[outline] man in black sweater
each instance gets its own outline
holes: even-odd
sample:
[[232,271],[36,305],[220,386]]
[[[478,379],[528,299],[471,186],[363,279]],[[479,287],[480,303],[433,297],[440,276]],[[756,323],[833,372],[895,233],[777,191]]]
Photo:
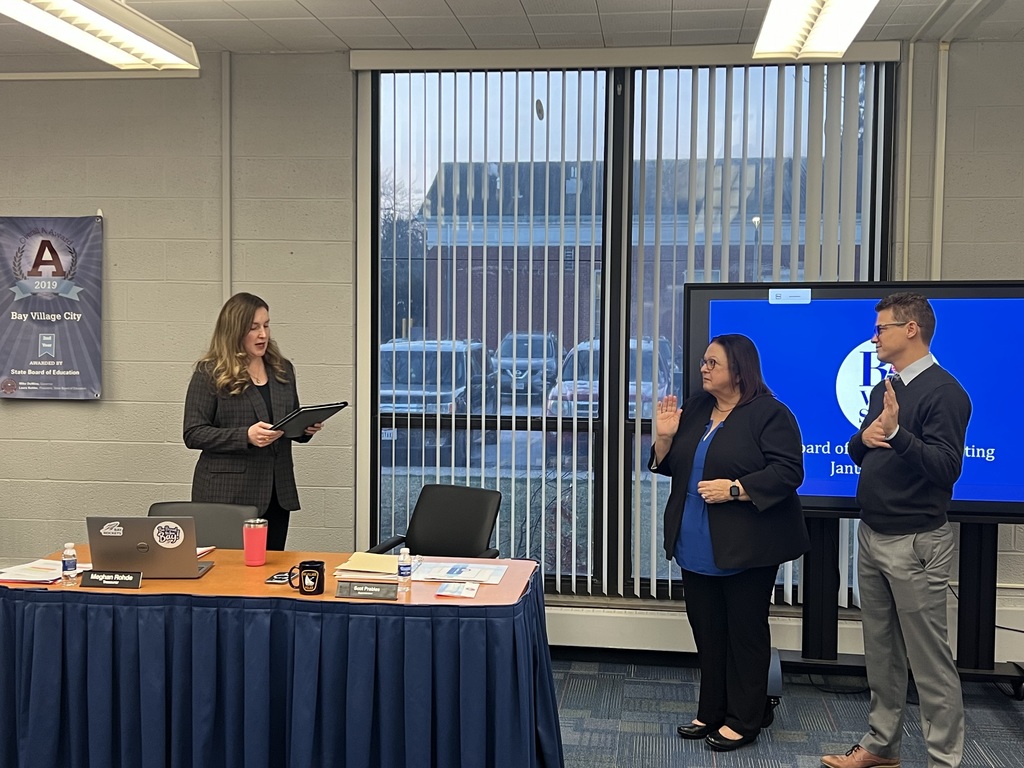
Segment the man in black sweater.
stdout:
[[868,733],[844,755],[824,755],[822,764],[831,768],[898,768],[910,662],[919,696],[922,729],[929,756],[928,767],[956,768],[961,763],[964,740],[964,714],[959,677],[948,642],[946,595],[954,548],[953,534],[946,516],[954,484],[961,473],[966,431],[972,408],[969,396],[953,376],[938,365],[928,349],[935,329],[935,315],[926,297],[903,291],[878,302],[874,341],[879,361],[890,364],[897,375],[874,386],[861,428],[848,443],[849,456],[861,468],[857,497],[861,512],[858,571],[867,677],[871,693]]

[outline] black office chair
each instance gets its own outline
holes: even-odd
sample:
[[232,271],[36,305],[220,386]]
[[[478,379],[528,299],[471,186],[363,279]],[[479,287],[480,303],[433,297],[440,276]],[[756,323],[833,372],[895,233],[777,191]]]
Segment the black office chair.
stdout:
[[194,517],[195,523],[197,546],[212,546],[228,549],[243,549],[243,520],[259,517],[256,506],[223,503],[179,501],[153,503],[149,508],[148,517]]
[[407,534],[394,536],[369,549],[373,553],[384,553],[396,547],[407,546],[412,554],[431,556],[496,558],[499,550],[490,547],[490,541],[503,495],[495,490],[463,486],[430,484],[422,487],[408,525]]

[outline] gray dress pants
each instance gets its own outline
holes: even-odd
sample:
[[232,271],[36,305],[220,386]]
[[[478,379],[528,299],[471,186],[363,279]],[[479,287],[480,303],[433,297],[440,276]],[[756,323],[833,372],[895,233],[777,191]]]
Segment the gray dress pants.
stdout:
[[962,760],[965,722],[960,681],[948,641],[947,612],[947,591],[954,546],[953,531],[948,523],[933,531],[902,535],[880,534],[861,522],[858,535],[859,547],[858,575],[860,588],[866,668],[870,692],[869,730],[859,743],[864,749],[883,757],[899,757],[908,682],[908,660],[919,696],[921,724],[928,751],[930,768],[957,768]]

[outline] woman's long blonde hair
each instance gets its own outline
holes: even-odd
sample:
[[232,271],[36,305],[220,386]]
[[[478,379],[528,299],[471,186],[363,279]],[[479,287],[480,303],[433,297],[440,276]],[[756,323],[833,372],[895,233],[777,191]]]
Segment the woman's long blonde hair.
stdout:
[[[196,369],[209,375],[218,394],[235,395],[241,394],[251,383],[247,368],[248,360],[243,341],[250,330],[256,311],[261,308],[269,311],[269,306],[263,299],[252,294],[242,292],[230,297],[220,311],[208,350],[196,363]],[[272,372],[277,381],[284,383],[288,381],[286,363],[272,337],[268,342],[264,358],[268,373]]]

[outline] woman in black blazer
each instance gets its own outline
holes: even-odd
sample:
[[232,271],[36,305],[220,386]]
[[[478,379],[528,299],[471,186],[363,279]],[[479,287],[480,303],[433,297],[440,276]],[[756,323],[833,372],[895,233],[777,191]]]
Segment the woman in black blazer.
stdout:
[[[207,353],[197,362],[185,399],[183,436],[186,447],[202,450],[194,472],[191,501],[235,503],[256,506],[268,521],[268,549],[284,550],[291,511],[300,508],[294,475],[290,439],[281,439],[284,432],[271,429],[273,423],[299,406],[293,365],[283,357],[271,337],[268,304],[250,293],[239,293],[231,297],[221,309]],[[296,441],[307,442],[323,425],[319,423],[306,429],[306,434]]]
[[772,706],[766,702],[771,647],[768,611],[779,565],[802,555],[810,546],[797,489],[803,481],[802,445],[798,424],[789,409],[775,398],[763,381],[757,349],[748,337],[732,333],[713,338],[700,362],[703,390],[680,407],[672,394],[657,403],[650,470],[673,478],[664,516],[665,556],[676,559],[682,571],[688,619],[694,633],[701,673],[698,711],[693,721],[677,728],[682,738],[703,738],[710,748],[723,752],[751,743],[772,720]]

